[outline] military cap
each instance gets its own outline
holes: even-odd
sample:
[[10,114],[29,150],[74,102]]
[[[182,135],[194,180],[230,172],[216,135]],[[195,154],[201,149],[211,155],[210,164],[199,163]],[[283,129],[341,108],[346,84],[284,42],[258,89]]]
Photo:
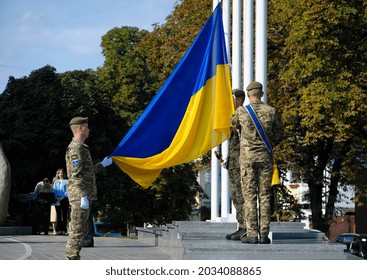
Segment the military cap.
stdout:
[[245,97],[245,93],[242,89],[236,88],[237,89],[233,89],[233,93],[235,96],[236,97]]
[[69,125],[77,125],[84,124],[88,123],[88,117],[74,117],[69,123]]
[[263,88],[262,84],[256,81],[251,82],[248,86],[247,85],[246,91],[250,91],[254,89],[261,89],[262,91],[262,86]]

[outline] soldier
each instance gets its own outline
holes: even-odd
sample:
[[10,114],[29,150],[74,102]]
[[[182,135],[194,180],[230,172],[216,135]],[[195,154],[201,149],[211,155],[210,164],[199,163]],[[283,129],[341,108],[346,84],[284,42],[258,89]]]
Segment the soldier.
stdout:
[[[244,200],[242,192],[241,182],[240,167],[239,159],[240,155],[240,132],[235,128],[231,126],[231,136],[229,142],[229,149],[226,168],[227,167],[229,175],[231,191],[231,196],[233,204],[236,210],[236,217],[238,224],[238,230],[231,234],[226,235],[226,239],[231,240],[240,240],[240,238],[246,234],[246,228],[244,216]],[[234,89],[233,93],[235,97],[235,104],[236,110],[243,105],[245,98],[245,92],[241,89]]]
[[73,138],[66,151],[65,157],[68,177],[69,181],[67,187],[67,191],[71,208],[71,212],[69,226],[69,235],[66,247],[66,257],[70,260],[80,260],[79,254],[84,239],[87,232],[87,223],[92,201],[97,199],[97,191],[95,179],[95,173],[105,167],[112,163],[112,159],[108,156],[101,162],[93,165],[92,160],[88,146],[83,142],[89,137],[88,118],[82,117],[74,117],[69,124],[73,134]]
[[[271,210],[271,195],[270,188],[273,170],[272,166],[273,162],[272,156],[263,141],[250,115],[244,107],[239,107],[232,118],[232,125],[241,130],[240,143],[240,163],[242,180],[242,191],[244,196],[245,210],[245,216],[247,232],[247,236],[241,238],[241,242],[254,244],[258,243],[265,244],[269,244],[270,240],[268,236],[270,228]],[[284,131],[278,111],[274,108],[265,104],[260,100],[263,95],[261,83],[255,81],[250,83],[246,89],[252,107],[255,112],[272,147],[276,146],[282,139]],[[257,201],[259,205],[259,210],[257,207]]]

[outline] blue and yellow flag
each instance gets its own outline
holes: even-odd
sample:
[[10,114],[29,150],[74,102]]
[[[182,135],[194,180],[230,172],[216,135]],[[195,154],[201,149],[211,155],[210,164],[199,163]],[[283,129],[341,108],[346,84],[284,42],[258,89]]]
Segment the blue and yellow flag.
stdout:
[[230,134],[230,118],[234,111],[234,107],[230,79],[230,72],[225,44],[222,16],[222,11],[219,3],[203,28],[172,73],[142,114],[111,155],[114,162],[135,181],[144,188],[148,188],[156,179],[163,169],[191,161],[199,157],[229,138]]

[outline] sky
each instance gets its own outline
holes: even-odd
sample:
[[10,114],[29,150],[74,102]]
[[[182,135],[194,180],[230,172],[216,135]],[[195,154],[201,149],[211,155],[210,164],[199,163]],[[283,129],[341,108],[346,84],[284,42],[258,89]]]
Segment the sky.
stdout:
[[103,64],[104,58],[102,54],[100,45],[102,36],[115,27],[132,26],[151,31],[154,23],[165,24],[167,16],[172,13],[176,0],[0,0],[0,94],[5,89],[9,76],[19,78],[29,75],[31,71],[41,68],[47,65],[53,66],[60,73],[72,70],[95,69]]

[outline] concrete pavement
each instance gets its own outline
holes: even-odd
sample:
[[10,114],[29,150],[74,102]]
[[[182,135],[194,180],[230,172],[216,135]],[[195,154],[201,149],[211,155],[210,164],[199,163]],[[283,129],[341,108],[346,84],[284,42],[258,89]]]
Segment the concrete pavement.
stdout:
[[[94,237],[95,248],[82,248],[80,255],[82,262],[70,262],[65,259],[65,247],[67,240],[67,236],[19,234],[7,234],[0,235],[0,267],[3,275],[17,279],[26,279],[36,277],[41,280],[46,279],[60,280],[65,279],[111,279],[111,276],[128,277],[135,279],[161,279],[167,274],[157,274],[162,271],[175,272],[168,279],[196,279],[199,274],[201,279],[210,279],[214,277],[213,270],[220,271],[248,273],[254,267],[261,270],[262,275],[257,275],[255,279],[280,279],[287,280],[302,275],[308,278],[319,278],[325,277],[339,279],[354,279],[363,275],[364,267],[362,259],[343,252],[344,248],[341,244],[330,244],[324,241],[313,243],[309,240],[291,240],[287,233],[285,243],[261,244],[243,244],[238,241],[224,240],[225,233],[232,230],[231,225],[192,223],[187,224],[180,222],[168,227],[149,231],[153,233],[140,231],[138,239],[115,237]],[[146,271],[157,273],[149,276],[134,276],[133,271]],[[220,275],[226,279],[235,279],[230,275]],[[247,274],[240,274],[232,276],[245,277]],[[294,236],[300,238],[299,232]],[[61,263],[56,260],[66,260]],[[183,272],[190,274],[176,274]],[[312,238],[320,238],[313,235]],[[126,272],[131,274],[122,274]]]
[[[124,237],[94,237],[94,248],[82,248],[80,255],[82,260],[345,260],[362,259],[345,252],[346,245],[328,241],[322,233],[315,231],[305,230],[301,223],[271,223],[272,244],[244,244],[239,241],[230,241],[225,239],[225,235],[236,230],[236,224],[224,223],[196,222],[184,222],[180,221],[160,228],[138,228],[138,239],[132,239]],[[0,260],[65,260],[65,247],[67,240],[67,236],[19,234],[20,228],[17,233],[10,234],[7,228],[2,228],[0,236]]]
[[[65,260],[65,247],[68,236],[52,235],[8,235],[6,236],[0,236],[0,260]],[[95,246],[91,248],[82,248],[80,255],[82,260],[171,260],[172,256],[163,250],[156,246],[147,244],[136,239],[116,237],[95,237],[94,242]]]

